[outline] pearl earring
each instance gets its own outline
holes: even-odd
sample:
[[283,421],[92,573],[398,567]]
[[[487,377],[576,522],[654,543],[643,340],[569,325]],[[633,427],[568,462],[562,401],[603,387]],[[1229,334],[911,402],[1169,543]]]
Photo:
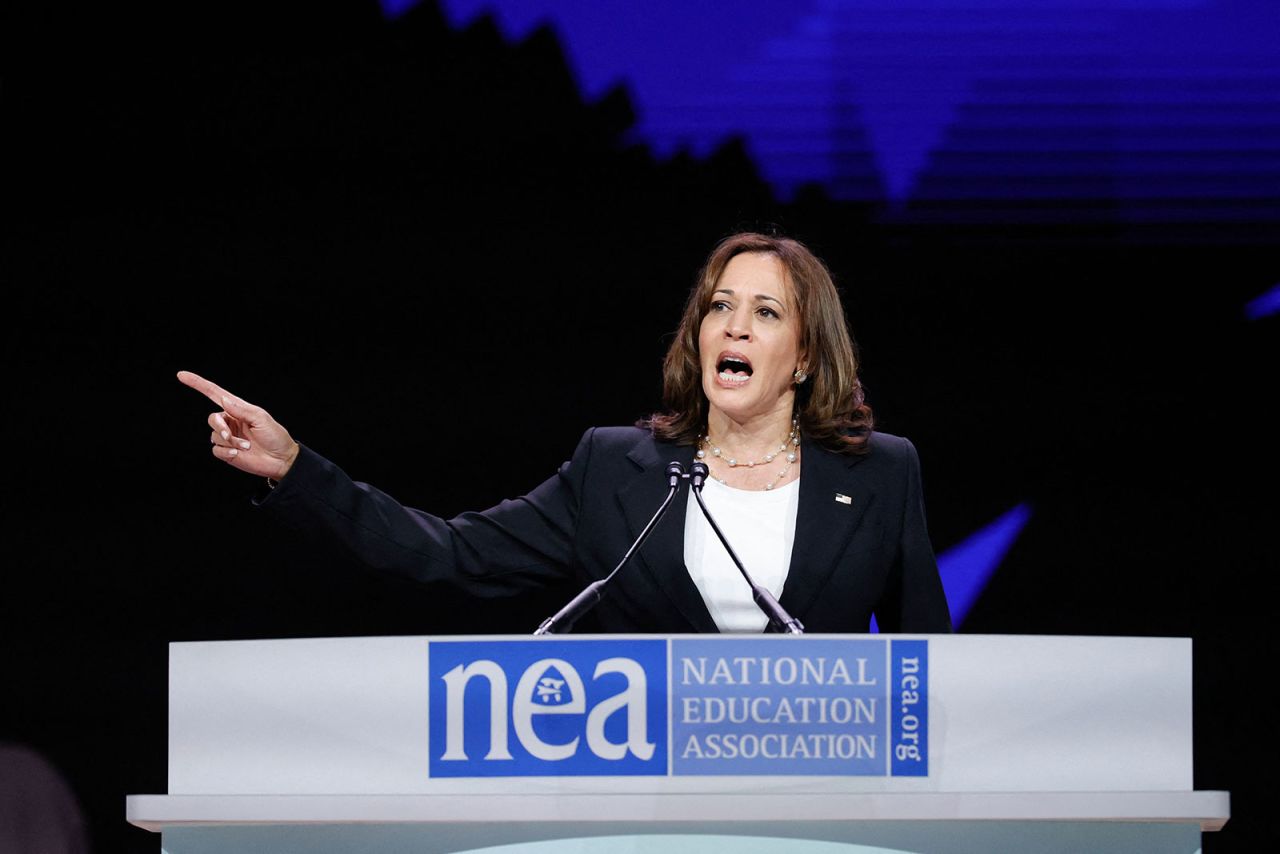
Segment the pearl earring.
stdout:
[[792,374],[796,384],[803,384],[807,380],[808,376],[802,369],[798,369]]

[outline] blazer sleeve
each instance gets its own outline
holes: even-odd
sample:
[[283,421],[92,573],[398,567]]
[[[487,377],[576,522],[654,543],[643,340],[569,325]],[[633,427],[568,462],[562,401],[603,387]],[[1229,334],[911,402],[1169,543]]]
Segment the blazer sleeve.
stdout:
[[481,512],[468,512],[448,520],[401,504],[393,497],[365,483],[353,481],[341,468],[305,446],[287,474],[272,491],[254,502],[287,525],[341,547],[366,567],[423,582],[447,581],[479,595],[505,596],[571,577],[573,550],[585,476],[590,460],[594,428],[585,433],[570,461],[563,464],[557,473],[528,494]]
[[882,632],[927,633],[951,633],[952,626],[949,610],[927,528],[919,457],[914,445],[907,439],[901,438],[904,454],[905,500],[903,504],[899,538],[896,544],[897,552],[884,594],[875,611],[877,625]]

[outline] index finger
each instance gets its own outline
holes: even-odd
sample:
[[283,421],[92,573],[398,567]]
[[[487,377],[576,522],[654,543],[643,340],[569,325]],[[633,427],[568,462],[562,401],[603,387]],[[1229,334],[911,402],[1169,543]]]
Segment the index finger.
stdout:
[[179,371],[176,376],[180,382],[198,391],[215,403],[222,407],[224,398],[230,398],[235,399],[233,395],[215,383],[189,371]]

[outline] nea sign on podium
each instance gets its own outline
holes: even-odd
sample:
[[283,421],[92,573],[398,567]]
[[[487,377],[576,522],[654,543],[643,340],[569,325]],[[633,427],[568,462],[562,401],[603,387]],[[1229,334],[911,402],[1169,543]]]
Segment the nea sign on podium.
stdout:
[[928,776],[928,640],[813,637],[801,645],[788,638],[692,639],[657,640],[433,641],[429,644],[429,771],[430,777],[780,775],[875,776]]

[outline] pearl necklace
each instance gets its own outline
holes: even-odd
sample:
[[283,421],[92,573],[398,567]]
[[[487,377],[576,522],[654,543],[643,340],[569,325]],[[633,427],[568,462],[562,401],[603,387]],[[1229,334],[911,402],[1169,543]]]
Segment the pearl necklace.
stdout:
[[708,462],[708,470],[712,477],[723,484],[728,485],[726,480],[718,475],[711,469],[707,449],[711,450],[710,455],[718,460],[724,460],[731,469],[740,466],[752,468],[758,465],[765,465],[773,462],[776,457],[786,452],[787,463],[772,480],[765,485],[765,490],[772,490],[778,481],[784,478],[798,458],[799,436],[798,419],[793,419],[790,433],[775,451],[768,453],[760,460],[750,460],[740,463],[736,458],[728,457],[711,439],[709,433],[699,437],[699,446],[696,454],[697,460]]

